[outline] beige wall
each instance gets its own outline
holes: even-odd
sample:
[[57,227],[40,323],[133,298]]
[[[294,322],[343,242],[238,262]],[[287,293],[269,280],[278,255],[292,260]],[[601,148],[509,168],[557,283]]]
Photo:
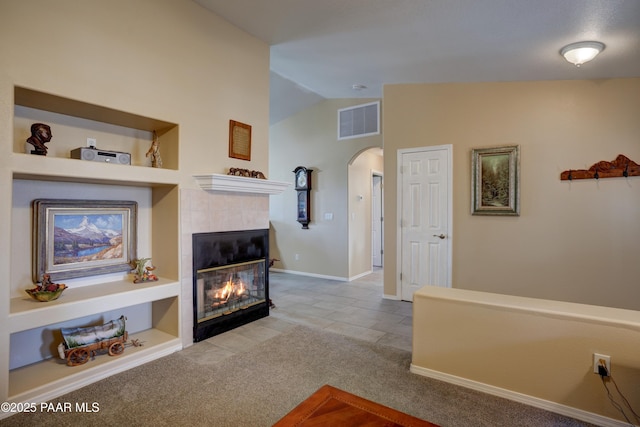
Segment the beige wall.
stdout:
[[[383,121],[385,156],[385,294],[395,295],[398,273],[396,263],[397,183],[397,149],[446,144],[453,144],[453,287],[539,298],[552,299],[640,310],[640,289],[637,285],[640,269],[637,256],[640,250],[640,177],[567,182],[559,179],[562,170],[586,168],[601,160],[613,160],[619,153],[640,162],[640,120],[640,79],[416,85],[389,85],[384,88]],[[521,150],[521,215],[517,217],[484,217],[470,215],[470,149],[519,143]]]
[[[382,147],[382,136],[373,136],[341,141],[337,140],[337,109],[372,101],[359,99],[323,101],[270,127],[270,138],[269,179],[293,183],[293,170],[298,166],[305,166],[312,169],[311,212],[311,222],[308,230],[303,230],[296,220],[296,193],[293,187],[281,195],[271,196],[270,211],[271,226],[270,255],[281,260],[274,265],[275,269],[343,279],[349,278],[349,230],[351,225],[348,220],[348,175],[349,163],[356,154],[369,147]],[[325,213],[333,214],[333,220],[325,220]]]
[[[611,356],[611,375],[632,406],[636,409],[640,403],[640,361],[637,356],[640,345],[640,314],[634,311],[457,289],[449,289],[427,286],[414,293],[414,312],[412,372],[462,385],[571,416],[598,425],[623,425],[606,419],[624,420],[609,400],[599,375],[593,373],[593,353]],[[607,386],[613,390],[615,385],[608,379]],[[615,400],[622,403],[616,394]]]
[[[269,48],[266,44],[240,30],[191,1],[167,0],[118,0],[103,2],[76,0],[3,1],[0,17],[0,51],[2,55],[2,68],[0,72],[0,93],[3,104],[1,122],[3,129],[12,129],[11,118],[13,86],[17,85],[123,111],[176,123],[180,125],[180,166],[185,186],[195,186],[192,173],[225,173],[229,166],[268,171]],[[252,125],[252,162],[228,158],[228,125],[230,118]],[[11,149],[8,132],[3,132],[0,142],[1,149]],[[50,146],[56,146],[55,134]]]

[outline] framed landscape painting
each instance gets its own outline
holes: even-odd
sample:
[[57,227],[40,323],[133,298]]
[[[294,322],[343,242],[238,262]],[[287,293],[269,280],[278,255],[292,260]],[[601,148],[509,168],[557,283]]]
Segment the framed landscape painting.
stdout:
[[34,256],[33,281],[40,282],[43,274],[49,274],[52,280],[98,275],[131,270],[131,264],[136,257],[137,215],[137,203],[132,201],[39,199],[33,201],[33,246]]
[[520,174],[519,170],[520,164],[519,145],[477,149],[472,149],[472,177],[471,200],[472,205],[471,214],[476,215],[489,215],[518,216],[520,212]]

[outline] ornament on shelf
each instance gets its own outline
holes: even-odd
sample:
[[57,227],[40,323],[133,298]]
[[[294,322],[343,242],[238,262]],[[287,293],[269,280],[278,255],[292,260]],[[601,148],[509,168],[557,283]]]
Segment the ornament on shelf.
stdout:
[[152,167],[157,168],[162,168],[163,166],[162,158],[161,158],[159,150],[159,144],[157,135],[156,131],[153,131],[153,140],[151,145],[149,149],[146,154],[146,157],[151,157],[151,161]]
[[158,277],[152,272],[157,268],[155,266],[146,264],[152,259],[150,258],[141,258],[133,261],[132,264],[133,270],[131,271],[135,273],[135,278],[133,283],[139,283],[153,281],[158,281]]
[[61,359],[67,359],[67,366],[77,366],[86,363],[89,359],[93,359],[98,353],[106,350],[110,356],[117,356],[123,353],[128,339],[128,333],[126,330],[126,317],[122,315],[119,319],[113,320],[104,324],[99,326],[81,327],[61,328],[61,333],[64,340],[58,346],[58,352]]
[[226,175],[240,176],[254,178],[262,179],[266,179],[266,177],[263,173],[259,171],[246,169],[236,168],[230,168],[228,174]]
[[31,151],[31,154],[40,155],[46,156],[48,148],[45,144],[49,142],[52,138],[52,134],[50,126],[43,123],[34,123],[31,127],[31,136],[25,141],[34,146],[34,150]]
[[56,300],[62,293],[67,287],[65,284],[57,284],[53,283],[49,274],[44,274],[42,280],[36,287],[31,289],[26,290],[24,291],[34,299],[38,301],[45,302]]

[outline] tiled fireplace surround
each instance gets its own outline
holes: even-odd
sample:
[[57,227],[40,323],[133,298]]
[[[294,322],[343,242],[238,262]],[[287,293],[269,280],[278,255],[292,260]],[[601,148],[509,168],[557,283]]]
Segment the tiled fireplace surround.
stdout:
[[181,244],[181,273],[182,305],[181,309],[182,323],[182,340],[184,348],[193,344],[193,302],[192,233],[261,229],[269,229],[269,194],[262,194],[227,191],[214,191],[199,189],[181,189],[180,198]]

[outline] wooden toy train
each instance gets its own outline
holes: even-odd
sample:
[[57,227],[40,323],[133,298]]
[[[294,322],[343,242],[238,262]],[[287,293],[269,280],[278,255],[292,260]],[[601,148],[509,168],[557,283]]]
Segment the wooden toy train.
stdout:
[[61,328],[61,330],[64,342],[59,344],[58,348],[59,356],[67,361],[67,365],[72,366],[77,366],[86,363],[90,358],[95,356],[99,350],[107,350],[110,356],[116,356],[123,353],[128,336],[125,326],[126,317],[122,316],[119,319],[113,320],[100,326],[96,326],[80,328]]

